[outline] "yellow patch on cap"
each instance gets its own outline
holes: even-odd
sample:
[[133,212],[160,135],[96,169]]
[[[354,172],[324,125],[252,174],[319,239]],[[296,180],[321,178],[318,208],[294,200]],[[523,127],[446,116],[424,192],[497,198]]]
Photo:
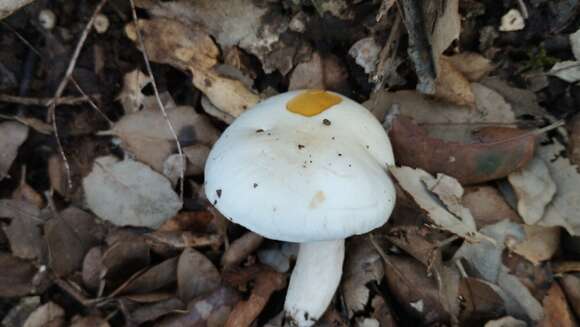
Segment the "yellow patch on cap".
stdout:
[[342,102],[342,98],[340,96],[321,90],[309,90],[299,94],[286,103],[286,107],[288,111],[309,117],[317,115],[333,106]]

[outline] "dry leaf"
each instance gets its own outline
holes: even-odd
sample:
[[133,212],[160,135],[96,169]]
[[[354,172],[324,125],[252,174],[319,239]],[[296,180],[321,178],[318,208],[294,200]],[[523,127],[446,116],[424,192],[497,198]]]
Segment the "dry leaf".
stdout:
[[114,292],[116,293],[131,294],[140,294],[153,292],[176,282],[177,278],[177,256],[166,260],[150,268],[135,278],[130,280],[126,285],[120,287],[119,291]]
[[156,325],[162,327],[177,326],[203,327],[210,326],[224,326],[229,315],[234,305],[240,301],[240,295],[233,289],[226,287],[221,287],[207,295],[197,298],[190,302],[187,309],[184,313],[165,318]]
[[548,73],[553,76],[557,77],[569,83],[575,83],[580,81],[580,61],[562,61],[557,63],[552,67]]
[[10,15],[15,12],[22,7],[27,5],[33,2],[35,0],[4,0],[0,5],[0,20]]
[[389,256],[389,261],[392,265],[386,264],[384,270],[389,290],[408,314],[420,320],[423,325],[430,325],[439,322],[447,321],[449,317],[440,301],[437,285],[433,278],[428,277],[426,269],[421,263],[411,258],[399,256]]
[[505,219],[517,223],[523,223],[522,219],[519,216],[508,204],[497,189],[491,186],[474,186],[465,189],[465,193],[462,199],[462,204],[469,209],[475,220],[478,228],[494,224]]
[[398,165],[399,164],[423,169],[431,173],[443,173],[456,178],[463,184],[473,184],[502,178],[517,169],[524,166],[533,156],[535,144],[535,134],[513,128],[495,127],[488,127],[480,129],[476,135],[471,136],[472,140],[448,141],[428,135],[426,130],[418,126],[410,119],[400,116],[393,121],[392,127],[389,133]]
[[500,31],[505,32],[519,31],[525,28],[525,21],[521,14],[519,10],[515,9],[510,9],[506,14],[502,16],[501,20],[501,24],[499,28]]
[[[202,144],[196,144],[182,148],[184,154],[186,158],[185,176],[201,175],[203,173],[206,161],[210,151],[211,150],[209,146]],[[183,165],[179,154],[172,154],[167,158],[163,164],[163,173],[174,185],[181,175]]]
[[203,209],[202,211],[182,211],[159,227],[157,231],[160,232],[191,231],[201,233],[210,233],[215,232],[215,226],[213,223],[214,217],[212,213]]
[[463,299],[462,304],[462,309],[459,318],[463,325],[479,325],[484,321],[497,317],[505,311],[503,299],[496,293],[498,287],[485,281],[475,278],[468,277],[463,279],[462,277],[459,288],[459,296]]
[[0,217],[8,217],[12,218],[10,226],[3,228],[9,241],[12,254],[17,257],[24,259],[38,259],[43,263],[46,256],[46,245],[42,237],[41,229],[45,221],[41,217],[41,213],[39,209],[31,203],[18,200],[0,200]]
[[352,45],[348,52],[350,56],[354,58],[356,63],[364,69],[365,73],[371,76],[375,74],[379,57],[379,53],[381,52],[381,48],[373,36],[365,37],[366,38],[361,39]]
[[580,61],[580,29],[577,30],[577,31],[569,35],[569,38],[571,46],[572,51],[576,60]]
[[434,29],[431,38],[431,43],[433,59],[435,63],[439,63],[439,57],[455,40],[459,39],[461,28],[461,17],[459,13],[459,0],[444,0],[442,6],[443,6],[443,10],[435,20]]
[[578,185],[580,185],[580,174],[578,174],[576,166],[571,164],[570,160],[560,154],[565,153],[565,149],[557,140],[552,140],[552,144],[548,144],[538,147],[537,154],[548,166],[549,173],[556,184],[558,190],[551,203],[547,205],[543,218],[536,224],[544,226],[559,226],[563,227],[572,235],[580,235],[580,194],[578,191]]
[[325,55],[315,52],[308,61],[302,62],[295,67],[290,76],[288,90],[311,89],[320,89],[329,90],[337,92],[344,92],[348,87],[348,73],[344,65],[337,56],[329,55]]
[[33,289],[32,280],[36,272],[36,270],[30,262],[23,260],[17,258],[5,253],[0,253],[0,271],[3,271],[0,275],[0,298],[20,297],[28,295]]
[[188,302],[195,298],[209,293],[218,289],[221,283],[221,278],[219,273],[211,261],[199,252],[190,248],[183,251],[179,259],[177,269],[178,295],[183,302]]
[[437,98],[441,100],[446,101],[459,106],[466,106],[471,107],[475,105],[475,96],[472,91],[470,82],[466,78],[446,57],[442,56],[439,62],[439,72],[436,81],[436,91],[434,95]]
[[224,270],[231,268],[241,263],[252,253],[257,250],[262,243],[264,239],[263,237],[259,235],[252,232],[248,232],[239,238],[232,242],[230,246],[224,253],[221,260],[221,264]]
[[[147,164],[159,172],[163,172],[163,165],[168,156],[176,150],[175,139],[162,112],[158,110],[144,110],[139,112],[127,115],[117,122],[111,130],[99,134],[114,135],[121,139],[123,148],[134,155],[138,160]],[[196,143],[206,145],[212,145],[219,136],[219,131],[213,127],[207,118],[196,113],[193,107],[181,106],[166,110],[170,122],[182,146],[190,145]]]
[[12,199],[19,200],[28,202],[39,208],[44,208],[46,204],[43,196],[29,185],[26,180],[26,167],[23,167],[22,172],[20,183],[14,192],[12,192]]
[[[176,20],[161,18],[150,20],[139,20],[138,25],[142,33],[146,35],[144,43],[151,61],[169,64],[179,69],[191,71],[193,77],[192,81],[195,87],[201,90],[219,110],[235,117],[239,116],[245,110],[258,102],[259,97],[251,91],[240,81],[222,76],[212,68],[217,64],[217,59],[219,51],[208,34],[203,31],[197,24],[185,24]],[[134,23],[126,25],[126,33],[131,40],[137,43],[137,36]],[[227,18],[224,22],[232,21]],[[170,7],[173,3],[167,3]]]
[[121,93],[118,95],[118,99],[121,103],[126,115],[127,114],[137,112],[143,108],[143,103],[146,96],[141,92],[152,80],[151,78],[138,69],[133,70],[133,71],[126,73],[123,79],[123,87]]
[[342,279],[341,288],[344,296],[344,300],[348,313],[349,318],[364,311],[371,298],[371,294],[370,290],[367,286],[368,283],[373,282],[379,284],[384,276],[384,268],[382,259],[372,244],[367,236],[356,236],[349,239],[346,258],[344,266],[344,271]]
[[65,320],[65,311],[58,305],[52,302],[49,302],[37,308],[28,318],[24,323],[23,327],[57,327],[64,326]]
[[108,322],[104,318],[97,316],[88,316],[84,317],[80,316],[76,316],[72,319],[70,327],[108,327],[110,326]]
[[457,216],[452,213],[438,201],[434,197],[429,191],[425,184],[434,182],[436,179],[421,169],[413,169],[409,167],[391,167],[390,170],[396,181],[413,199],[422,210],[426,211],[434,225],[464,238],[473,242],[478,242],[482,240],[489,240],[489,238],[477,232],[472,215]]
[[529,162],[525,167],[510,174],[508,179],[514,190],[518,199],[517,209],[519,214],[527,224],[532,225],[538,222],[544,215],[545,208],[552,200],[556,192],[556,185],[550,175],[547,165],[543,160],[536,157]]
[[469,124],[473,125],[482,124],[505,124],[516,123],[516,118],[510,104],[505,101],[504,97],[495,91],[479,83],[472,83],[471,86],[475,97],[476,107],[467,109],[459,107],[433,100],[414,91],[405,91],[389,92],[385,90],[380,92],[374,92],[369,100],[364,103],[364,106],[368,108],[379,120],[383,120],[387,111],[391,109],[394,104],[398,104],[401,115],[407,116],[412,118],[419,124],[446,124],[450,125],[459,124]]
[[495,68],[492,64],[490,60],[477,53],[471,52],[464,52],[450,56],[441,56],[443,58],[465,77],[468,81],[473,82],[479,81]]
[[[4,178],[8,176],[7,174],[18,152],[18,149],[27,138],[29,130],[27,126],[11,121],[0,123],[0,147],[2,150],[0,153],[0,181]],[[0,8],[0,15],[2,12]]]
[[487,322],[484,326],[485,327],[524,327],[528,326],[526,322],[515,318],[510,316],[506,316],[495,320],[491,320]]
[[572,164],[576,165],[580,165],[580,115],[575,115],[569,123],[570,135],[569,134],[568,150],[569,158]]
[[186,305],[179,299],[175,297],[171,298],[147,305],[143,305],[134,310],[130,314],[129,321],[136,325],[141,325],[147,322],[152,321],[164,316],[177,312],[183,312]]
[[93,291],[97,290],[101,281],[101,274],[105,269],[102,260],[103,252],[101,247],[97,246],[89,250],[85,256],[83,260],[82,269],[82,278],[84,286],[89,290]]
[[91,173],[83,180],[83,184],[87,203],[90,209],[101,218],[120,226],[129,225],[155,228],[159,226],[166,220],[175,215],[182,205],[177,195],[172,188],[169,181],[143,164],[129,159],[122,161],[118,161],[113,157],[101,157],[96,160]]
[[571,307],[577,317],[580,315],[580,276],[577,274],[565,274],[560,281],[562,285],[562,289],[565,293]]
[[558,251],[560,244],[560,227],[548,227],[524,225],[523,226],[525,233],[525,240],[513,246],[512,251],[520,255],[535,264],[539,264],[543,261],[551,259],[554,254]]
[[285,242],[281,244],[280,243],[270,244],[262,248],[257,252],[257,256],[260,262],[264,264],[269,266],[279,272],[285,273],[289,271],[291,262],[297,258],[298,250],[299,247],[297,243],[289,243]]
[[242,301],[238,303],[231,312],[225,325],[227,327],[249,327],[262,311],[265,307],[272,294],[276,291],[283,289],[286,285],[286,277],[284,274],[265,268],[259,272],[255,278],[255,282],[254,287],[250,296],[246,301]]
[[18,303],[11,308],[3,318],[1,321],[2,326],[7,327],[21,327],[33,311],[40,306],[40,297],[38,296],[22,297]]
[[106,278],[108,283],[121,282],[125,281],[133,274],[149,266],[151,260],[150,255],[150,248],[141,238],[133,237],[122,239],[113,243],[102,255],[101,262],[103,269],[100,276]]
[[539,322],[538,326],[545,327],[574,327],[578,325],[569,305],[566,300],[565,295],[558,283],[554,282],[551,286],[546,297],[543,300],[545,316],[543,320]]

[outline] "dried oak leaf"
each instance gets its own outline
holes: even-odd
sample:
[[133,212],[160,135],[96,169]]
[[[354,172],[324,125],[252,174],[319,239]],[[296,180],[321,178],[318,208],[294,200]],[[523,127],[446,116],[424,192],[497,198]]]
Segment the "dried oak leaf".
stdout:
[[209,293],[219,288],[221,282],[221,278],[217,269],[210,260],[206,258],[203,254],[194,249],[189,248],[184,250],[179,259],[177,266],[177,273],[178,295],[184,302],[188,302],[195,298]]
[[230,246],[224,253],[221,260],[221,264],[224,270],[231,268],[239,264],[245,260],[250,254],[257,250],[262,243],[264,239],[263,237],[253,232],[249,232],[232,242]]
[[65,320],[65,311],[58,305],[52,302],[49,302],[37,308],[28,318],[24,323],[23,327],[57,327],[64,326]]
[[22,124],[11,121],[0,123],[0,147],[2,150],[0,153],[0,181],[9,175],[7,174],[18,152],[19,147],[24,143],[28,136],[29,128]]
[[[222,76],[213,68],[217,63],[217,58],[219,54],[219,50],[210,37],[198,24],[192,23],[186,24],[177,20],[162,18],[157,18],[150,20],[138,20],[137,25],[144,36],[144,45],[151,61],[169,64],[179,69],[191,72],[193,85],[204,93],[219,110],[232,116],[237,117],[248,108],[256,104],[259,100],[259,96],[255,94],[240,81]],[[131,40],[138,42],[135,22],[126,25],[126,33]],[[219,23],[230,21],[227,19]]]
[[505,200],[497,189],[491,186],[473,186],[465,188],[465,193],[462,199],[462,204],[469,209],[479,228],[494,224],[502,220],[507,219],[516,223],[524,223],[520,217],[510,206]]
[[[438,179],[450,177],[440,175],[437,179],[421,169],[415,169],[408,167],[391,167],[390,171],[398,184],[402,187],[404,191],[410,195],[418,206],[427,213],[434,225],[466,239],[476,242],[484,240],[489,240],[489,238],[477,232],[474,220],[469,211],[459,205],[458,208],[461,212],[457,210],[451,211],[447,203],[442,204],[441,201],[436,200],[433,193],[429,190],[428,185],[436,185]],[[463,191],[461,188],[460,193],[450,196],[459,198]],[[439,200],[445,201],[440,195]]]
[[36,272],[36,270],[32,264],[27,261],[19,259],[6,253],[0,253],[0,271],[3,271],[0,275],[0,298],[21,297],[30,293],[33,289],[32,280]]
[[508,179],[513,188],[518,199],[517,210],[520,215],[527,224],[532,225],[538,222],[544,216],[545,208],[551,201],[556,193],[556,185],[552,179],[546,163],[542,159],[535,157],[526,166],[509,174]]
[[[127,115],[117,122],[111,130],[99,134],[104,135],[115,135],[121,139],[123,148],[134,155],[138,160],[147,164],[157,171],[162,173],[165,160],[176,150],[176,143],[167,121],[160,110],[144,110],[139,112]],[[219,136],[219,131],[212,125],[206,117],[196,113],[192,107],[181,106],[173,108],[166,109],[168,119],[183,146],[195,144],[206,145],[212,145]]]
[[430,136],[425,129],[420,127],[407,117],[399,116],[393,122],[390,134],[397,163],[402,165],[420,168],[432,173],[442,173],[456,178],[463,184],[474,184],[501,178],[522,167],[533,157],[536,137],[533,133],[512,128],[496,127],[483,128],[478,131],[477,137],[470,141],[450,141]]
[[170,182],[164,177],[143,164],[129,159],[120,162],[112,156],[96,158],[92,171],[83,181],[86,199],[89,208],[101,218],[121,226],[129,225],[155,228],[159,226],[166,220],[175,215],[182,205],[181,201],[171,186]]

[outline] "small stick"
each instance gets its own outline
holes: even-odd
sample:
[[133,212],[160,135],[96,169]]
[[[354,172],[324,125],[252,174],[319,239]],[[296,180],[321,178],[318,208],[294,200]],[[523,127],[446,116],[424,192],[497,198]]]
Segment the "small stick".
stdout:
[[114,124],[112,120],[97,106],[91,98],[91,97],[86,94],[75,79],[71,77],[71,80],[74,85],[77,89],[79,93],[80,93],[85,97],[87,98],[87,102],[91,105],[91,107],[99,113],[109,124],[110,127]]
[[145,45],[142,34],[139,28],[138,20],[135,7],[134,0],[129,0],[132,11],[132,17],[135,24],[135,29],[142,52],[148,74],[151,78],[151,84],[153,88],[157,104],[165,120],[176,143],[178,152],[182,164],[180,174],[180,197],[183,202],[184,185],[186,162],[182,147],[180,143],[176,132],[168,116],[163,103],[161,100],[156,82],[150,63],[149,57]]
[[[38,98],[34,97],[27,97],[11,95],[4,94],[0,94],[0,102],[12,103],[16,104],[36,106],[42,106],[47,107],[51,105],[53,98],[43,97]],[[62,97],[58,99],[58,104],[71,105],[75,105],[91,101],[89,97],[85,95],[78,97]]]

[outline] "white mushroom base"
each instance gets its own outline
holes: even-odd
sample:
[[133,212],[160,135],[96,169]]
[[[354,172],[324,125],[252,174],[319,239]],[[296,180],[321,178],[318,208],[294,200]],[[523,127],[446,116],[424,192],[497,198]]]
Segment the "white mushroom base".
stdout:
[[332,299],[341,279],[343,262],[345,253],[344,244],[344,239],[340,239],[342,240],[301,243],[297,261],[290,280],[284,307],[290,325],[304,327],[312,326],[325,312]]

